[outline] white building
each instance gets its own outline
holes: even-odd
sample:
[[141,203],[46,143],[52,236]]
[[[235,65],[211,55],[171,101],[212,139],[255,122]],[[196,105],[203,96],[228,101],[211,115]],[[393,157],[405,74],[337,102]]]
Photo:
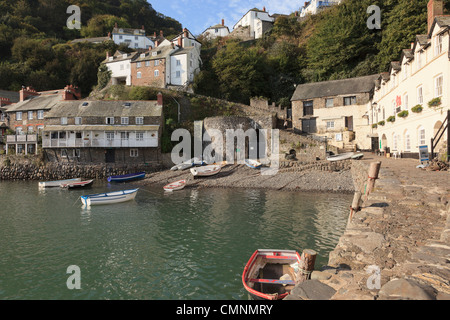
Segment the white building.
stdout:
[[210,40],[214,39],[218,37],[225,37],[229,35],[230,33],[229,29],[226,25],[225,27],[224,19],[222,19],[222,23],[217,25],[211,26],[205,30],[202,34],[204,38]]
[[249,32],[251,37],[255,39],[261,38],[265,31],[269,29],[272,26],[275,19],[271,17],[264,7],[263,10],[261,10],[254,8],[250,10],[234,25],[233,29],[235,30],[239,28],[249,28]]
[[117,50],[113,56],[109,56],[109,52],[106,58],[103,62],[107,67],[110,72],[111,70],[111,78],[112,84],[121,84],[130,85],[132,84],[131,73],[131,61],[137,56],[138,52],[126,53]]
[[310,0],[312,1],[307,1],[301,9],[300,12],[300,17],[304,17],[308,15],[314,15],[321,11],[322,10],[330,7],[334,5],[342,3],[341,2],[341,0]]
[[124,43],[128,44],[128,47],[134,49],[147,49],[155,46],[154,42],[148,37],[147,37],[144,28],[140,29],[118,28],[116,24],[116,26],[113,30],[112,35],[112,39],[116,44],[120,44]]
[[[450,88],[450,65],[449,38],[450,16],[438,16],[443,14],[443,0],[430,0],[429,7],[428,35],[418,35],[410,49],[403,50],[400,60],[392,63],[389,72],[381,76],[377,84],[374,95],[374,100],[368,111],[372,125],[372,139],[376,140],[381,150],[388,148],[391,154],[417,158],[420,147],[431,150],[431,140],[443,123],[449,110]],[[435,149],[435,153],[445,148],[447,138],[445,134]]]

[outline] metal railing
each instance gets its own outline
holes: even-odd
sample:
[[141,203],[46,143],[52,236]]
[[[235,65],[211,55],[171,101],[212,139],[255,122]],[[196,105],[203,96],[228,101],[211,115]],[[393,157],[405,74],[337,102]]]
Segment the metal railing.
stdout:
[[449,126],[450,116],[450,110],[447,111],[447,116],[433,138],[431,138],[431,159],[433,159],[435,155],[434,153],[435,149],[437,146],[445,131],[447,130],[447,162],[449,162],[450,160],[450,130]]

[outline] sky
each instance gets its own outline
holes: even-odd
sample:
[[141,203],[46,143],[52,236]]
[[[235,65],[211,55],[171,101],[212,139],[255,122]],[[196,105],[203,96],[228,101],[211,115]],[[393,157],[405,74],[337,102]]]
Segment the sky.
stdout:
[[289,14],[297,10],[304,5],[305,0],[224,0],[220,1],[214,0],[147,0],[156,11],[164,15],[172,18],[180,22],[183,28],[186,28],[195,35],[199,35],[209,27],[221,23],[223,18],[225,21],[225,25],[232,31],[235,24],[251,9],[255,7],[262,10],[264,6],[269,14]]

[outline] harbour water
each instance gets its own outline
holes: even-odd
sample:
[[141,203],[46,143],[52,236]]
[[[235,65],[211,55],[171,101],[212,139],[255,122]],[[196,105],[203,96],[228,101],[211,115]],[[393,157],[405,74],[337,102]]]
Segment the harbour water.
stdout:
[[[242,270],[251,255],[257,248],[278,249],[315,249],[318,253],[316,268],[327,263],[329,253],[336,245],[345,228],[352,196],[347,194],[314,194],[265,190],[188,188],[171,194],[163,193],[162,188],[142,187],[133,202],[82,209],[79,197],[83,194],[133,188],[133,184],[111,184],[96,182],[91,189],[67,190],[56,188],[39,190],[37,182],[2,182],[0,184],[0,299],[96,299],[233,300],[249,299],[241,283]],[[66,282],[72,273],[67,273],[67,268],[73,265],[79,266],[81,289],[68,289]]]

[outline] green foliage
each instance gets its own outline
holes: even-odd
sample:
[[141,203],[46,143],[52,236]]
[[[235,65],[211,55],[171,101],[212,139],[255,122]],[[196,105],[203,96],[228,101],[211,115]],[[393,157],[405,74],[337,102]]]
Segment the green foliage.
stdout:
[[385,121],[382,121],[378,122],[378,125],[383,126],[385,125]]
[[397,114],[398,117],[405,118],[409,115],[409,112],[406,110],[404,110],[400,112]]
[[395,122],[396,118],[395,120],[395,116],[391,116],[387,118],[386,121],[394,123],[392,122]]
[[111,71],[106,67],[107,66],[103,64],[101,65],[100,66],[97,75],[98,80],[98,84],[97,89],[101,90],[102,89],[108,84],[111,78]]
[[422,105],[419,104],[411,108],[411,111],[415,113],[419,113],[422,112],[423,108]]
[[428,102],[428,106],[431,108],[439,107],[441,104],[441,98],[439,97],[435,98],[434,98]]

